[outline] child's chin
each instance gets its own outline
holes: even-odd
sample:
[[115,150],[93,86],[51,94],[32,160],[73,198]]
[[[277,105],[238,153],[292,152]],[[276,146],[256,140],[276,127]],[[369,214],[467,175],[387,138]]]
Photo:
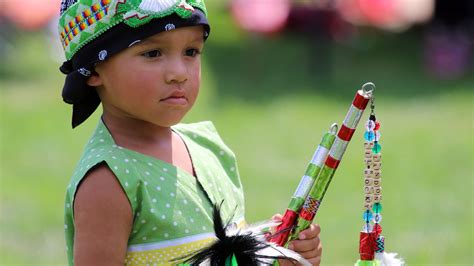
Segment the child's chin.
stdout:
[[182,120],[183,117],[179,117],[175,118],[169,119],[165,121],[161,120],[162,121],[156,121],[155,124],[160,126],[163,127],[170,127],[179,124]]

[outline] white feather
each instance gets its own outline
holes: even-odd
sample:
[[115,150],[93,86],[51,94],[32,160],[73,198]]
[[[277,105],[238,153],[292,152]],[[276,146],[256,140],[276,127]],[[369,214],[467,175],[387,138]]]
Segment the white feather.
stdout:
[[210,266],[211,265],[210,260],[211,259],[208,259],[204,260],[201,264],[200,262],[199,266]]
[[[282,223],[271,220],[264,221],[248,225],[243,228],[237,228],[237,226],[229,226],[226,230],[226,235],[230,236],[237,235],[243,235],[247,234],[253,236],[260,241],[264,242],[269,245],[269,246],[257,252],[258,255],[269,256],[280,256],[287,257],[293,259],[299,263],[304,266],[311,266],[311,264],[299,254],[293,251],[288,249],[266,241],[263,230],[269,228],[275,228]],[[263,262],[267,263],[271,263],[274,261],[271,259],[267,259],[269,260],[262,259]]]
[[385,252],[381,253],[375,253],[375,259],[381,262],[381,266],[403,266],[405,265],[405,261],[401,258],[397,258],[395,257],[399,254],[395,253],[387,253]]
[[[311,266],[312,264],[297,253],[291,250],[278,246],[277,245],[272,243],[268,243],[269,245],[268,247],[263,249],[256,253],[259,255],[270,256],[284,256],[293,259],[299,263],[304,266]],[[267,261],[271,263],[271,260]]]
[[244,228],[239,228],[236,226],[229,226],[226,230],[226,235],[231,236],[239,234],[251,234],[255,236],[262,236],[263,234],[262,230],[266,228],[272,228],[277,226],[282,223],[281,222],[277,222],[271,220],[265,221],[264,221],[245,226]]

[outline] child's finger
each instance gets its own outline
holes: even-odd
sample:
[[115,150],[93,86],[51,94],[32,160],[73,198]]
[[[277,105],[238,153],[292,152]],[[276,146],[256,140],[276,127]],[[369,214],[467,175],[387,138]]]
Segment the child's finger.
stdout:
[[281,221],[283,216],[281,214],[277,213],[278,214],[273,215],[271,219],[276,222],[280,222]]
[[[271,219],[273,222],[280,223],[282,219],[282,215],[278,213],[274,215],[273,215]],[[270,231],[273,235],[276,232],[277,226],[270,228]]]
[[318,237],[316,238],[314,238],[306,240],[295,240],[291,242],[290,243],[288,247],[289,247],[289,249],[293,250],[298,253],[301,253],[311,251],[317,249],[317,248],[319,245],[320,241]]
[[311,263],[311,265],[315,266],[319,266],[321,262],[321,256],[318,256],[318,257],[310,259],[307,260]]
[[313,249],[309,251],[303,252],[298,253],[303,257],[307,259],[311,259],[313,258],[320,257],[322,254],[322,246],[320,241],[319,244]]
[[319,236],[321,229],[319,225],[315,224],[311,224],[309,228],[305,230],[302,231],[298,236],[299,239],[301,240],[314,238]]

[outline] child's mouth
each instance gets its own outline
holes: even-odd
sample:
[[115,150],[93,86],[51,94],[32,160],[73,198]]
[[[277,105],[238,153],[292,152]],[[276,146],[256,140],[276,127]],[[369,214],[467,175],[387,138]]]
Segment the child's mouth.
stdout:
[[187,99],[183,96],[175,97],[177,96],[170,96],[172,97],[165,98],[159,101],[167,104],[176,105],[186,105],[187,103]]

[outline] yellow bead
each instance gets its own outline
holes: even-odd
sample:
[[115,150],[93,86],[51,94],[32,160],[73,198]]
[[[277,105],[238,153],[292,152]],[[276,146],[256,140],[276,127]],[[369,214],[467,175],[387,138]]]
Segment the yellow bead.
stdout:
[[374,195],[374,198],[373,199],[375,203],[379,203],[382,199],[382,195]]
[[381,170],[377,170],[379,171],[375,171],[373,175],[373,178],[376,179],[380,179],[381,177]]
[[371,151],[374,146],[374,143],[372,142],[364,142],[364,148],[369,150]]
[[371,178],[365,178],[364,181],[365,186],[372,186],[373,184],[373,179]]
[[366,194],[364,199],[365,203],[372,203],[374,199],[374,196],[369,194],[367,196]]
[[366,150],[365,153],[365,158],[372,158],[372,151],[370,150]]
[[382,192],[382,188],[380,187],[376,187],[374,191],[375,196],[376,195],[380,195]]
[[380,170],[381,166],[381,162],[375,162],[372,164],[372,168],[375,170]]
[[376,187],[380,187],[381,183],[381,178],[379,179],[374,179],[373,182],[373,186]]
[[367,177],[372,176],[374,174],[374,170],[372,169],[365,169],[364,171],[364,175]]
[[373,157],[372,157],[375,162],[380,162],[382,156],[379,152],[379,154],[374,154]]
[[365,186],[364,189],[365,194],[373,194],[375,191],[374,187],[370,186]]

